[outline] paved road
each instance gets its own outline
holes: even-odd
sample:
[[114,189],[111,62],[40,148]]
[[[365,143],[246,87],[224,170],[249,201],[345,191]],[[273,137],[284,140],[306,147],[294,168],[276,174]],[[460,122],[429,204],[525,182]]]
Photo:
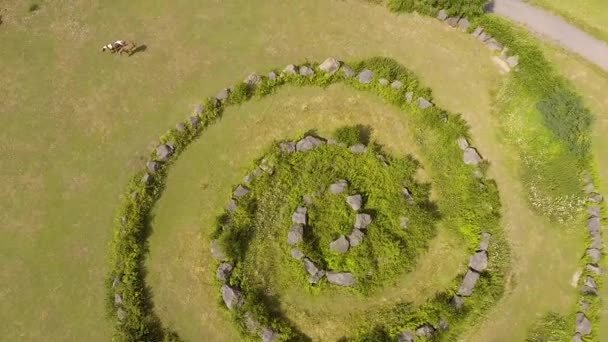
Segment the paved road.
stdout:
[[546,37],[555,42],[559,45],[582,56],[593,63],[608,71],[608,43],[595,38],[561,18],[546,11],[528,4],[520,0],[494,0],[487,10],[501,16],[506,17],[525,26],[531,31]]

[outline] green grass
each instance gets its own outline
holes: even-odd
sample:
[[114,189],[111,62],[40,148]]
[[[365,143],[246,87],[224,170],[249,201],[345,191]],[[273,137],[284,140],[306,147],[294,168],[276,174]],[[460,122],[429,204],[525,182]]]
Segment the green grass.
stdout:
[[[526,195],[518,180],[515,155],[496,136],[497,123],[490,116],[491,92],[498,90],[500,78],[484,47],[474,40],[450,30],[431,19],[408,15],[394,17],[383,8],[356,1],[269,1],[253,4],[249,1],[197,2],[185,0],[169,3],[108,1],[98,5],[83,1],[49,2],[31,16],[22,1],[4,1],[0,57],[3,128],[0,133],[4,158],[0,159],[0,218],[2,270],[0,276],[2,306],[0,334],[8,340],[71,340],[108,341],[111,331],[103,306],[107,245],[118,196],[159,135],[184,117],[203,95],[211,95],[250,72],[308,59],[321,60],[331,54],[344,59],[387,54],[413,69],[434,92],[436,101],[446,108],[463,113],[484,156],[493,163],[491,171],[503,193],[503,219],[518,260],[507,297],[480,328],[479,336],[519,336],[534,316],[549,307],[561,310],[574,300],[567,286],[545,288],[547,284],[561,284],[573,273],[578,255],[561,249],[580,237],[550,230],[548,223],[534,215],[522,202]],[[299,121],[280,119],[289,112],[299,119],[310,111],[320,116],[304,126],[331,126],[335,116],[357,115],[368,121],[384,121],[383,129],[375,130],[379,140],[394,136],[390,144],[406,150],[408,136],[391,119],[389,106],[377,111],[364,104],[367,97],[358,93],[299,89],[286,91],[285,95],[231,109],[222,123],[211,128],[198,143],[185,153],[170,174],[167,190],[155,212],[154,230],[151,241],[150,273],[157,313],[183,336],[196,341],[207,336],[232,339],[230,322],[214,309],[217,304],[214,292],[206,292],[205,278],[211,271],[208,255],[201,251],[202,238],[199,228],[207,215],[214,215],[219,199],[240,176],[233,156],[238,152],[245,161],[259,153],[248,142],[263,143],[266,135],[276,138],[297,133]],[[148,45],[148,50],[131,58],[103,55],[99,46],[123,37]],[[603,79],[590,69],[573,67],[572,78]],[[597,85],[585,84],[594,93],[585,100],[600,107],[604,98]],[[252,130],[249,141],[234,138]],[[602,131],[596,127],[595,141],[603,141]],[[267,32],[277,32],[282,39],[273,39]],[[606,185],[606,166],[599,170]],[[521,260],[543,260],[537,264]],[[328,123],[327,114],[335,114]]]
[[608,42],[608,8],[604,0],[527,0],[531,3],[547,9],[563,17],[577,26],[600,39]]

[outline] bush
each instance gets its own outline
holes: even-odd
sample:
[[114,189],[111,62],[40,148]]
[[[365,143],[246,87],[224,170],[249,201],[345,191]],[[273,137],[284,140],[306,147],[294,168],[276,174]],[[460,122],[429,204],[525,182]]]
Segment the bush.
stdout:
[[490,2],[487,0],[389,0],[388,7],[391,11],[398,12],[416,12],[427,15],[434,16],[436,15],[438,11],[443,9],[447,11],[448,15],[452,16],[475,17],[483,14],[485,5]]

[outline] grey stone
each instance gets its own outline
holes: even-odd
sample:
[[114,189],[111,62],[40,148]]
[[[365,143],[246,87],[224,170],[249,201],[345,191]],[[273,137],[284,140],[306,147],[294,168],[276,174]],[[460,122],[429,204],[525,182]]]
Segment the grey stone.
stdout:
[[479,273],[476,272],[471,270],[468,270],[459,289],[457,293],[460,296],[471,296],[473,290],[479,278]]
[[122,297],[119,293],[115,293],[114,300],[115,305],[119,305],[123,303],[123,301]]
[[313,276],[316,274],[320,271],[318,267],[309,259],[307,258],[303,258],[303,262],[305,269],[309,275]]
[[511,56],[506,59],[506,63],[508,64],[510,68],[514,68],[518,65],[519,61],[519,56],[515,55],[516,56]]
[[587,255],[590,259],[592,263],[597,264],[598,264],[601,257],[601,253],[599,249],[593,248],[589,248],[591,249],[587,249],[586,253]]
[[341,65],[341,64],[337,59],[330,57],[331,58],[327,58],[324,62],[319,65],[319,70],[329,74],[333,74],[338,71]]
[[483,31],[483,28],[481,27],[477,27],[472,33],[473,36],[477,38]]
[[587,264],[586,267],[587,270],[597,275],[599,275],[601,274],[601,270],[600,267],[592,264]]
[[354,227],[358,229],[366,229],[372,221],[372,217],[368,214],[362,213],[364,214],[357,214],[356,216],[355,223]]
[[150,173],[154,173],[158,171],[160,169],[161,165],[159,162],[153,161],[148,161],[146,165],[148,170]]
[[420,97],[418,99],[418,106],[420,109],[424,109],[428,108],[433,107],[433,104],[429,101],[424,98]]
[[367,69],[365,69],[359,73],[358,78],[359,82],[363,84],[368,84],[372,81],[374,74],[371,70]]
[[339,194],[345,191],[348,187],[348,182],[345,180],[338,180],[337,182],[330,185],[329,190],[332,194]]
[[264,328],[261,330],[259,335],[263,342],[274,342],[279,336],[279,334],[278,333],[273,331],[268,328]]
[[342,69],[343,72],[345,77],[347,78],[351,78],[355,76],[356,74],[353,70],[353,69],[348,66],[343,66]]
[[180,122],[176,124],[176,129],[177,131],[182,133],[185,132],[186,128],[185,124]]
[[388,86],[389,85],[389,81],[386,79],[382,78],[381,77],[378,81],[380,85],[384,86]]
[[303,152],[311,150],[315,148],[324,144],[326,143],[322,140],[313,136],[307,136],[301,140],[297,142],[296,146],[296,150],[300,152]]
[[296,148],[296,144],[293,142],[289,141],[287,142],[283,142],[279,144],[279,147],[282,153],[290,154],[291,153],[295,152]]
[[227,88],[229,92],[229,93],[233,93],[235,91],[236,87],[233,85],[232,85]]
[[357,229],[353,229],[351,233],[348,238],[350,246],[355,247],[361,244],[365,236],[363,232],[361,230]]
[[235,200],[233,199],[231,199],[226,207],[226,210],[231,213],[235,213],[237,209],[237,204]]
[[230,92],[231,91],[227,88],[223,89],[216,95],[216,99],[221,102],[223,102],[228,99]]
[[216,273],[217,278],[221,281],[225,282],[229,279],[232,273],[233,269],[233,265],[230,265],[232,264],[226,262],[222,262],[218,267]]
[[159,160],[164,161],[168,160],[171,155],[172,155],[173,151],[167,144],[162,144],[156,148],[156,155]]
[[602,241],[601,236],[599,231],[595,232],[593,232],[589,235],[591,235],[591,240],[592,242],[589,248],[595,249],[599,249],[598,250],[602,248]]
[[487,251],[488,249],[489,243],[491,236],[489,233],[485,232],[483,232],[481,236],[481,242],[480,240],[479,250],[482,251]]
[[407,217],[400,217],[400,227],[404,229],[407,229],[409,225],[409,218]]
[[599,217],[593,217],[589,218],[587,223],[587,227],[590,233],[593,232],[599,232],[600,228],[600,221]]
[[299,69],[299,74],[302,76],[308,77],[314,75],[314,73],[315,73],[313,69],[307,66],[301,66]]
[[299,260],[301,260],[304,256],[304,255],[299,249],[295,248],[291,249],[291,255],[294,259]]
[[307,223],[307,208],[303,207],[298,207],[292,216],[292,222],[298,224],[306,225]]
[[573,342],[583,342],[582,337],[580,333],[577,333],[573,336],[572,341]]
[[311,284],[315,284],[319,282],[325,275],[325,271],[321,270],[314,275],[310,277],[309,282]]
[[350,273],[342,272],[333,272],[329,271],[331,272],[327,272],[326,277],[327,275],[327,280],[332,284],[342,286],[352,286],[355,284],[355,280],[354,276]]
[[592,217],[600,217],[601,212],[601,208],[597,206],[593,207],[592,207],[588,209],[587,208],[587,213]]
[[204,106],[200,103],[194,107],[194,109],[193,113],[197,116],[202,114],[204,110]]
[[348,196],[346,200],[346,201],[353,210],[357,211],[361,209],[363,202],[362,196],[358,194],[356,195]]
[[397,342],[415,342],[415,336],[413,332],[409,330],[407,330],[398,335],[398,339]]
[[272,81],[276,80],[277,78],[277,74],[273,71],[272,71],[268,73],[268,79]]
[[588,198],[588,201],[594,203],[599,203],[603,202],[603,197],[601,194],[597,193],[591,193]]
[[584,188],[585,193],[589,194],[595,191],[595,187],[593,183],[588,183]]
[[234,287],[224,284],[221,288],[222,297],[225,304],[230,310],[236,309],[240,307],[243,303],[243,296],[240,290]]
[[212,256],[216,259],[221,261],[226,259],[224,252],[219,244],[220,243],[216,240],[212,240],[211,243],[211,250]]
[[255,73],[252,73],[245,78],[244,83],[245,83],[250,86],[255,86],[262,82],[262,77],[259,75]]
[[443,319],[442,318],[439,322],[439,330],[444,331],[446,331],[449,327],[449,326],[448,322]]
[[461,150],[465,150],[468,146],[469,148],[469,144],[466,138],[465,137],[461,137],[457,139],[457,143]]
[[488,34],[484,32],[480,33],[479,36],[477,36],[477,39],[483,42],[484,42],[489,39],[491,39],[491,35]]
[[497,40],[493,38],[490,38],[484,42],[488,48],[493,51],[498,51],[502,50],[503,46]]
[[313,200],[311,196],[309,195],[304,195],[303,198],[304,203],[308,205],[312,205],[313,204]]
[[421,337],[428,338],[432,337],[434,335],[435,331],[435,330],[431,325],[427,324],[425,324],[417,329],[416,331],[416,335]]
[[414,96],[413,92],[407,92],[405,95],[406,100],[409,104],[410,103],[413,101],[413,94]]
[[288,234],[288,244],[290,245],[294,245],[299,243],[303,240],[303,236],[304,228],[303,224],[295,224],[289,229]]
[[469,266],[469,267],[474,270],[481,273],[482,272],[487,268],[488,262],[487,252],[483,251],[475,253],[470,259]]
[[465,32],[468,30],[471,24],[466,18],[462,18],[458,21],[458,25],[459,29]]
[[349,148],[352,153],[359,154],[365,153],[367,151],[367,147],[365,145],[361,144],[358,144],[354,145]]
[[294,75],[298,73],[298,68],[296,65],[292,64],[289,65],[288,65],[283,69],[283,73],[288,74]]
[[141,182],[145,184],[148,184],[151,179],[151,175],[147,173],[145,173],[142,177]]
[[463,160],[465,164],[470,165],[477,165],[482,162],[482,158],[481,157],[475,148],[469,147],[467,147],[464,151]]
[[402,188],[402,192],[404,196],[405,197],[408,204],[412,204],[414,203],[414,199],[411,193],[408,188],[404,187]]
[[117,317],[119,321],[123,321],[127,316],[127,312],[123,309],[122,308],[118,308],[117,311]]
[[452,27],[456,27],[458,26],[458,22],[460,19],[460,17],[449,17],[446,22],[448,22],[446,23]]
[[584,281],[584,287],[583,285],[582,293],[588,295],[593,295],[597,296],[598,294],[598,290],[597,285],[595,281],[592,277],[587,276]]
[[196,116],[191,116],[190,118],[190,122],[191,126],[195,129],[198,129],[200,125],[200,121],[201,121],[200,117]]
[[447,19],[448,15],[447,11],[443,9],[439,11],[437,15],[437,19],[442,20],[440,21],[445,21]]
[[391,88],[393,89],[397,89],[397,90],[402,88],[403,87],[403,83],[401,82],[402,81],[396,80],[391,83]]
[[460,296],[457,295],[453,297],[450,303],[452,307],[456,310],[461,310],[464,305],[464,298]]
[[581,335],[585,336],[590,334],[592,329],[592,325],[588,318],[586,317],[584,313],[579,312],[576,316],[576,332],[581,334]]
[[120,284],[121,286],[121,281],[119,276],[116,276],[113,280],[112,284],[112,288],[115,288],[119,286]]
[[350,245],[349,242],[343,234],[339,238],[331,242],[329,245],[330,250],[331,250],[338,253],[346,253],[348,250]]
[[250,191],[248,188],[242,185],[239,185],[234,191],[233,195],[237,198],[241,198],[247,195]]
[[260,327],[260,323],[254,318],[250,312],[246,312],[244,316],[245,320],[244,318],[245,325],[247,329],[250,333],[254,334],[258,331]]

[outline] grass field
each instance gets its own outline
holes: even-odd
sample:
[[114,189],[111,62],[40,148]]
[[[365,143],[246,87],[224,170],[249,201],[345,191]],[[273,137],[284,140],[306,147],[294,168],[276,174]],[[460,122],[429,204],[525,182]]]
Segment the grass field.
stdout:
[[[110,324],[104,319],[103,292],[107,247],[117,197],[160,133],[184,118],[202,96],[212,95],[250,73],[305,60],[320,60],[331,55],[345,59],[382,55],[391,57],[414,70],[433,91],[438,104],[453,111],[462,112],[483,155],[492,162],[491,175],[499,184],[503,205],[503,220],[515,257],[507,295],[489,315],[487,322],[471,333],[471,341],[523,335],[532,319],[550,309],[565,312],[574,304],[574,291],[568,284],[577,264],[583,240],[572,230],[555,228],[528,209],[518,178],[516,157],[500,141],[491,112],[492,97],[502,80],[486,49],[479,43],[432,20],[412,15],[395,16],[383,8],[360,1],[223,1],[81,1],[40,2],[40,9],[30,14],[22,1],[5,0],[0,29],[0,88],[2,92],[0,148],[4,157],[0,161],[0,256],[4,262],[0,272],[1,336],[7,340],[70,340],[107,341],[111,334]],[[209,292],[206,235],[199,229],[205,221],[217,213],[230,184],[238,180],[245,165],[267,139],[284,136],[315,124],[327,128],[347,122],[368,120],[374,125],[376,137],[397,151],[408,151],[408,139],[392,119],[390,106],[380,111],[370,108],[380,100],[335,88],[325,92],[318,89],[289,89],[275,96],[227,111],[225,120],[209,129],[183,156],[170,173],[167,189],[156,209],[149,262],[150,280],[158,315],[188,340],[235,338],[228,319],[223,318],[214,292]],[[603,92],[606,76],[558,51],[554,57],[579,87],[598,118],[595,149],[605,188],[608,183],[608,163],[600,147],[607,145],[601,129],[608,118]],[[128,58],[101,54],[100,46],[120,37],[147,45],[147,50]],[[306,121],[287,120],[302,115]]]
[[596,37],[608,42],[608,4],[603,0],[527,0],[531,3],[547,9],[563,17]]

